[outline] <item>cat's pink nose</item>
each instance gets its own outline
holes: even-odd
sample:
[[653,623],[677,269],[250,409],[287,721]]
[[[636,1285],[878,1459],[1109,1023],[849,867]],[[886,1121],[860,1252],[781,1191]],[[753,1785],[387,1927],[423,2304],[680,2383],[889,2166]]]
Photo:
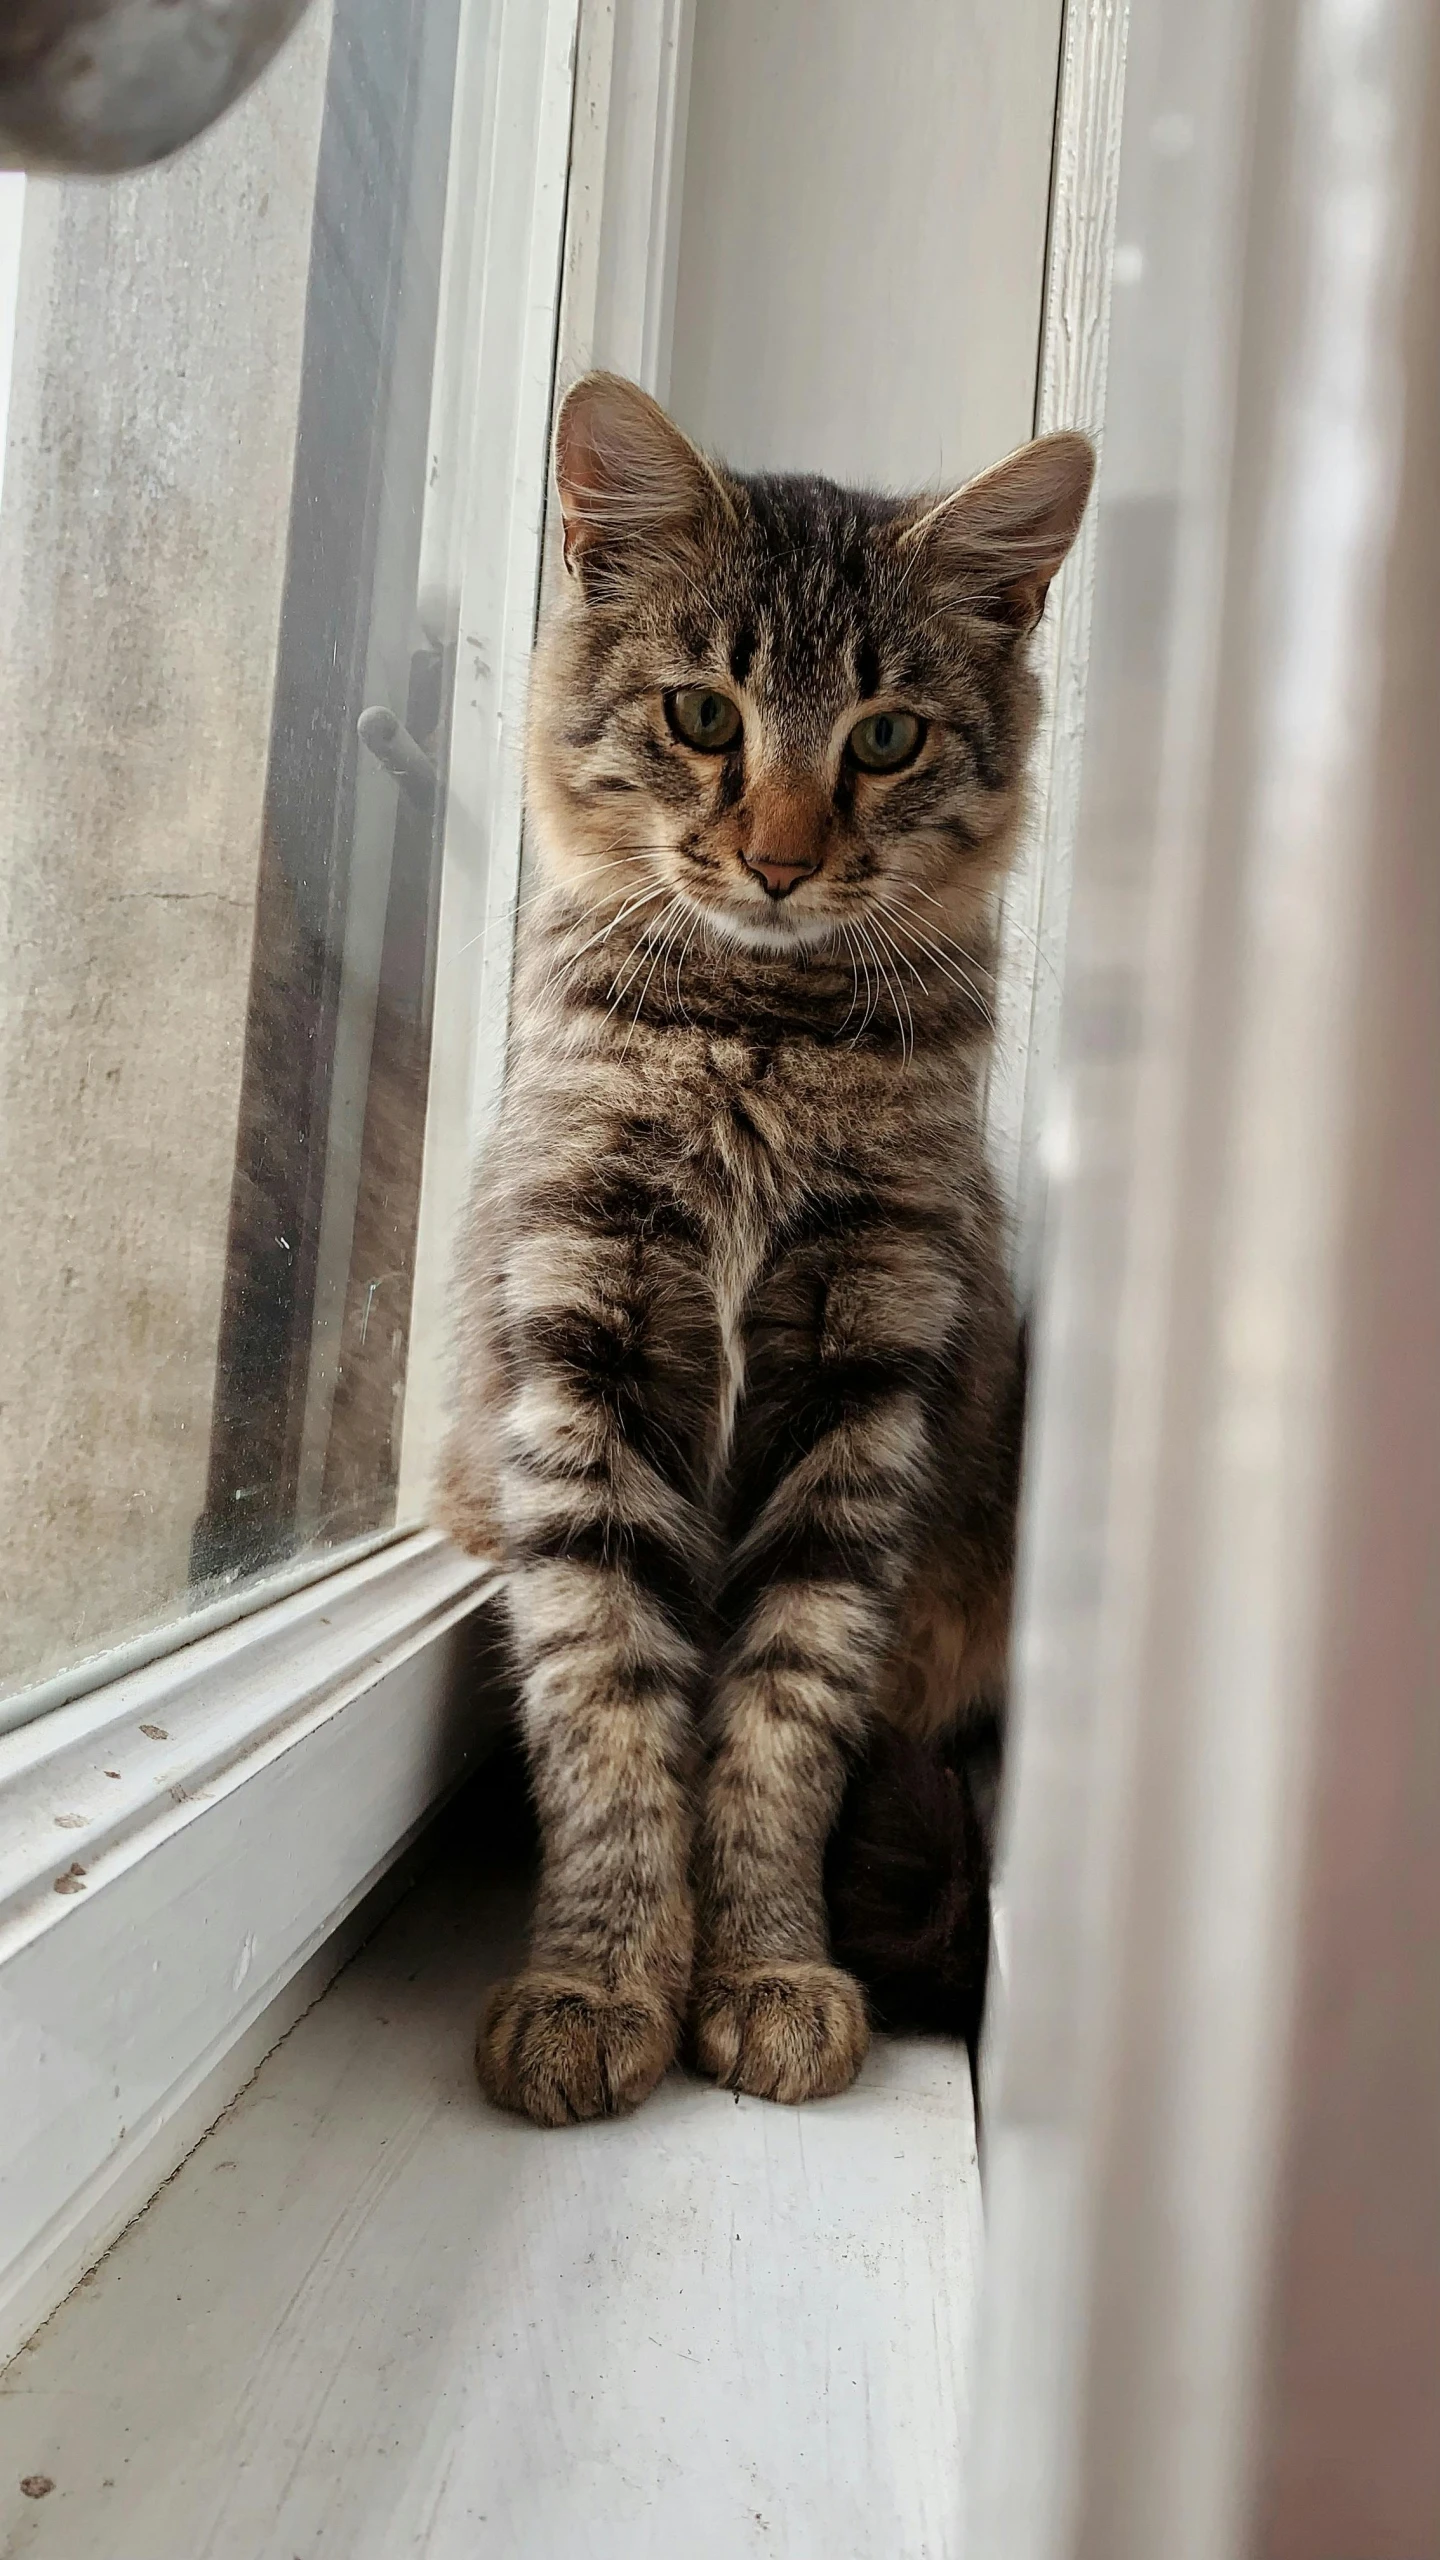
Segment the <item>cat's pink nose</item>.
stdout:
[[801,881],[812,876],[819,867],[816,863],[801,864],[772,860],[747,853],[741,856],[745,867],[761,881],[768,895],[773,898],[783,898]]

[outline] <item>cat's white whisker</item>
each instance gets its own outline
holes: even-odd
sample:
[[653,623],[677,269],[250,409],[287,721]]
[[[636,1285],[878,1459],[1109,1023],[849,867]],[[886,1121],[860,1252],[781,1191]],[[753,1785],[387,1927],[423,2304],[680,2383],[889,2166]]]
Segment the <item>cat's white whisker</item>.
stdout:
[[873,928],[882,934],[897,961],[902,962],[913,978],[923,987],[925,983],[923,973],[909,956],[894,941],[887,929],[878,923],[878,915],[883,914],[895,922],[890,910],[881,907],[878,900],[871,916]]
[[843,920],[838,920],[838,930],[843,939],[850,963],[852,979],[852,992],[851,1001],[839,1027],[843,1031],[851,1021],[859,1001],[859,973],[854,942],[848,924]]
[[681,902],[673,891],[659,917],[648,917],[638,933],[636,945],[621,962],[612,983],[607,1012],[613,1012],[634,983],[654,946],[653,937],[665,927],[668,919]]
[[856,936],[856,946],[865,987],[865,1010],[850,1043],[853,1048],[863,1037],[874,1014],[878,998],[872,984],[870,963],[857,919],[852,921],[852,928]]
[[[661,964],[668,951],[674,934],[678,929],[678,923],[670,927],[653,959],[636,1002],[635,1011],[620,1052],[622,1058],[626,1055],[640,1019],[656,967]],[[667,914],[679,907],[679,898],[672,898],[671,908],[666,910]]]
[[[515,921],[546,901],[555,902],[559,893],[553,881],[542,881],[539,885],[516,896],[505,912]],[[669,851],[668,846],[635,846],[620,852],[609,861],[587,865],[587,881],[616,869],[629,866],[638,858],[648,854],[658,855]],[[461,957],[485,938],[486,928],[459,947]],[[593,906],[586,911],[593,914],[598,910]]]
[[[877,916],[874,920],[874,929],[897,965],[903,965],[923,990],[925,984],[922,972],[901,948],[887,926],[881,923]],[[913,1058],[915,1050],[915,1030],[913,1010],[908,993],[900,980],[900,990],[903,997],[908,1030],[909,1056]]]
[[885,992],[891,1003],[901,1044],[903,1062],[907,1056],[907,1041],[906,1018],[902,1011],[903,992],[888,965],[882,947],[883,928],[873,914],[862,927],[868,945],[872,952]]
[[[974,952],[967,949],[955,936],[927,916],[919,920],[926,932],[937,945],[952,954],[957,965],[968,974],[969,964],[978,964]],[[890,882],[891,889],[904,900],[913,925],[916,911],[909,907],[909,892],[925,898],[943,915],[949,914],[940,899],[913,880],[903,879]]]
[[[686,920],[686,911],[678,893],[659,920],[665,929],[661,950],[661,975],[660,1000],[663,1006],[669,1005],[668,976],[670,960],[681,930]],[[642,1009],[649,982],[647,978],[647,989],[642,991],[640,1003]]]
[[673,893],[662,883],[628,901],[604,927],[574,951],[560,954],[562,964],[571,967],[598,945],[602,944],[617,927],[646,905]]
[[937,942],[908,918],[877,897],[874,904],[887,917],[893,930],[905,935],[941,973],[976,1005],[985,1021],[993,1026],[992,1007],[981,986],[971,977],[960,960],[948,958]]
[[684,1005],[681,990],[681,980],[685,963],[696,935],[703,923],[703,918],[699,910],[695,910],[692,916],[690,928],[677,960],[675,997],[676,1007],[684,1021],[689,1025],[690,1017]]
[[[553,881],[542,880],[539,884],[516,897],[510,910],[517,918],[547,900],[555,904],[560,893]],[[629,867],[636,858],[635,854],[623,852],[604,862],[587,866],[587,882],[622,867]],[[596,912],[592,906],[587,912]]]

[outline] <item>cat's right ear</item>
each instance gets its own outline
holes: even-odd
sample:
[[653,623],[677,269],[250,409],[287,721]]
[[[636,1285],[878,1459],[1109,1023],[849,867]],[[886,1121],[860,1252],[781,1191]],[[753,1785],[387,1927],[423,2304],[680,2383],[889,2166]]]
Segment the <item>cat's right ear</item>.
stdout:
[[575,383],[562,400],[555,431],[555,474],[563,520],[565,565],[587,588],[660,563],[695,534],[707,505],[725,492],[702,456],[649,395],[619,375],[597,370]]

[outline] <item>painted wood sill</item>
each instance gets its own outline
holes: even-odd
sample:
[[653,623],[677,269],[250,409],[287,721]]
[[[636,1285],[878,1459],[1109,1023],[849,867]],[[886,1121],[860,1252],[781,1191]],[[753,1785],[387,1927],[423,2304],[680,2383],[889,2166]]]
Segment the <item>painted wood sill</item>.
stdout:
[[[948,2560],[957,2549],[981,2203],[964,2051],[938,2043],[878,2041],[857,2088],[841,2099],[795,2111],[736,2099],[674,2074],[633,2119],[551,2133],[491,2113],[478,2095],[470,2055],[486,1980],[513,1960],[521,1900],[462,1826],[477,1788],[448,1815],[448,1856],[302,2020],[168,2186],[0,2382],[0,2548],[58,2560],[470,2560],[481,2550],[499,2560],[758,2560]],[[40,2499],[22,2493],[21,2478],[54,2482]]]
[[488,1742],[501,1710],[475,1654],[477,1617],[496,1577],[428,1531],[410,1536],[0,1737],[0,2360],[15,2351],[152,2194],[349,1951],[345,1926]]

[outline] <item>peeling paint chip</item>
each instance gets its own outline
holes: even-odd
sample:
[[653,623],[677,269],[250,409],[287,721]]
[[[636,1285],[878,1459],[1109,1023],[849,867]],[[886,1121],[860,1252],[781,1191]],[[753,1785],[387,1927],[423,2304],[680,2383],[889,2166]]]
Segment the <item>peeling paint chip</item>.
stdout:
[[20,2484],[22,2494],[31,2499],[40,2499],[50,2494],[55,2484],[49,2476],[41,2474],[32,2474],[22,2478]]
[[72,1813],[55,1816],[56,1827],[70,1829],[86,1827],[89,1818],[82,1814]]
[[169,1738],[167,1729],[155,1724],[147,1723],[142,1723],[139,1727],[140,1732],[149,1738],[159,1740]]
[[78,1862],[72,1862],[71,1867],[55,1881],[54,1890],[61,1894],[73,1894],[84,1890],[85,1868]]

